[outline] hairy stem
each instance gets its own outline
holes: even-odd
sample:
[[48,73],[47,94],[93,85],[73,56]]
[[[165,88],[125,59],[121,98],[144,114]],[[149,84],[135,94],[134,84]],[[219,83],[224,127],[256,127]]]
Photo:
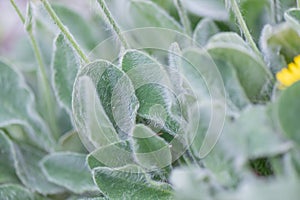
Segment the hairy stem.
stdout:
[[239,25],[247,41],[255,53],[260,57],[261,57],[261,54],[254,41],[246,24],[244,20],[238,5],[236,1],[237,0],[231,0],[231,7]]
[[48,12],[52,19],[56,24],[61,31],[69,41],[79,55],[82,59],[84,62],[88,63],[89,61],[88,57],[85,54],[71,34],[61,21],[49,3],[48,0],[41,0],[41,1],[47,12]]
[[19,17],[23,24],[25,24],[25,19],[20,10],[16,4],[14,0],[10,0],[11,3]]
[[188,17],[185,9],[183,5],[182,4],[182,0],[174,0],[176,8],[177,8],[180,19],[181,22],[185,29],[186,34],[191,35],[192,33],[192,31],[190,21]]
[[[55,136],[58,136],[58,129],[57,124],[55,121],[56,118],[55,115],[54,103],[53,96],[51,96],[51,86],[47,76],[46,70],[38,44],[31,29],[26,29],[27,33],[29,37],[34,53],[36,59],[38,64],[39,74],[41,78],[43,90],[43,95],[45,99],[46,109],[47,107],[48,119],[49,125],[51,126],[51,130],[53,131]],[[25,19],[20,10],[16,4],[14,0],[10,0],[11,3],[19,17],[23,24],[25,25]]]
[[104,0],[97,0],[97,1],[99,4],[103,13],[106,18],[106,20],[109,26],[111,26],[112,29],[117,36],[122,46],[126,49],[130,48],[129,47],[129,45],[126,40],[123,36],[120,28],[114,19],[106,4]]
[[274,0],[274,12],[275,22],[276,24],[281,21],[281,17],[279,13],[280,13],[280,4],[279,0]]
[[277,11],[276,4],[276,0],[269,0],[270,2],[270,9],[269,7],[270,11],[270,17],[271,17],[273,22],[271,23],[276,24],[277,22]]

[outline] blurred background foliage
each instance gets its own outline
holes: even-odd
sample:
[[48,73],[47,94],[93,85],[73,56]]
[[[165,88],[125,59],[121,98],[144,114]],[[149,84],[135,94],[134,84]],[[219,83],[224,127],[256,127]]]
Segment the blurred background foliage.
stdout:
[[[218,144],[206,158],[200,161],[200,168],[180,168],[173,171],[170,179],[177,199],[235,199],[239,200],[262,199],[283,199],[298,200],[299,196],[300,155],[299,150],[299,82],[284,91],[278,91],[274,77],[275,73],[287,66],[300,51],[299,14],[287,10],[296,6],[296,0],[238,0],[243,15],[254,40],[261,51],[262,59],[254,53],[245,41],[238,35],[243,35],[227,1],[221,0],[184,0],[193,31],[192,37],[210,53],[222,75],[229,101],[228,110],[222,135]],[[4,167],[11,169],[10,165],[6,166],[5,159],[12,159],[9,152],[13,148],[23,167],[17,173],[23,174],[21,182],[26,182],[28,187],[38,192],[37,199],[42,199],[39,194],[50,194],[49,199],[80,199],[88,191],[91,197],[99,195],[98,191],[92,181],[89,169],[83,165],[87,152],[73,128],[72,121],[67,109],[63,109],[56,101],[55,113],[57,117],[58,131],[56,152],[50,155],[31,144],[25,133],[29,130],[17,125],[5,126],[5,133],[0,134],[2,146],[8,156],[1,161]],[[44,102],[39,100],[43,98],[40,89],[40,80],[36,78],[37,64],[27,35],[22,24],[8,1],[0,1],[0,56],[10,62],[22,72],[26,81],[36,96],[37,111],[43,119],[47,119]],[[91,52],[91,57],[97,56],[110,57],[113,55],[101,55],[97,45],[111,36],[111,31],[96,12],[96,5],[95,1],[69,0],[52,0],[53,7],[62,21],[69,29],[85,52]],[[152,0],[163,9],[154,10],[157,7],[130,7],[127,0],[106,0],[107,4],[123,31],[148,26],[167,27],[181,32],[180,18],[172,0]],[[133,193],[139,190],[139,186],[146,183],[148,193],[157,192],[168,199],[169,184],[158,185],[166,190],[161,191],[156,183],[152,180],[139,168],[132,166],[125,166],[130,170],[142,172],[140,177],[131,176],[127,183],[124,179],[128,174],[121,174],[111,169],[99,168],[94,171],[96,183],[115,200],[122,195],[113,192],[114,189],[125,192],[124,185],[128,186]],[[51,21],[43,9],[37,6],[33,9],[37,18],[34,31],[39,44],[49,77],[51,76],[50,66],[53,58],[54,47],[53,42],[59,31],[55,24]],[[182,55],[202,64],[205,60],[205,55],[190,49],[185,49]],[[196,151],[203,140],[203,133],[208,128],[205,120],[200,124],[199,133],[190,150]],[[0,176],[0,184],[10,180],[13,184],[21,181],[12,169],[6,176]],[[12,146],[6,132],[10,132],[10,137],[17,141],[26,141],[30,144]],[[151,178],[166,181],[167,169],[159,174],[151,174]],[[95,161],[90,153],[88,160],[90,168],[103,165]],[[115,54],[115,46],[108,45],[105,54]],[[14,188],[14,190],[30,197],[30,192],[21,188]],[[18,0],[23,13],[26,13],[26,1]],[[184,63],[185,75],[193,74],[188,64]],[[202,109],[205,119],[211,119],[204,104]],[[113,144],[127,149],[127,141]],[[80,175],[71,180],[63,176],[72,177],[72,173]],[[160,138],[156,140],[161,146],[166,145]],[[203,84],[198,80],[193,80],[196,86]],[[205,95],[207,90],[202,89],[198,94]],[[177,21],[164,16],[164,11]],[[36,172],[39,175],[31,179],[30,175]],[[44,171],[39,168],[41,158]],[[121,183],[113,188],[114,181]],[[109,184],[105,185],[100,180],[106,180]],[[63,151],[77,152],[71,155]],[[66,166],[74,166],[71,172]],[[51,177],[50,181],[43,176]],[[113,145],[105,148],[113,149]],[[179,160],[174,166],[181,164]],[[160,37],[167,40],[165,35]],[[24,101],[28,96],[24,95]]]

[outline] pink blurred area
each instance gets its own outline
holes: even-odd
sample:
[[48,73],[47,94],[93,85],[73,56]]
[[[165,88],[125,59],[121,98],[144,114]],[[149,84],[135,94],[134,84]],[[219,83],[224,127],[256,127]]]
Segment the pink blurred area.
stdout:
[[[12,49],[15,44],[17,39],[23,36],[25,32],[24,31],[23,25],[14,10],[9,0],[0,0],[0,56],[4,56]],[[23,13],[25,13],[27,0],[15,0],[15,1],[19,6]]]
[[[23,24],[21,22],[10,1],[11,0],[0,0],[0,57],[4,57],[9,54],[14,50],[14,48],[22,38],[26,37],[26,35]],[[86,7],[86,11],[91,6],[92,0],[49,0],[49,2],[54,3],[64,4],[73,9],[79,11],[81,8],[81,13],[83,16],[88,14],[90,12],[82,13],[82,8]],[[26,7],[29,0],[15,0],[16,4],[20,7],[21,11],[24,16],[26,15]],[[33,1],[37,2],[40,0],[35,0]]]

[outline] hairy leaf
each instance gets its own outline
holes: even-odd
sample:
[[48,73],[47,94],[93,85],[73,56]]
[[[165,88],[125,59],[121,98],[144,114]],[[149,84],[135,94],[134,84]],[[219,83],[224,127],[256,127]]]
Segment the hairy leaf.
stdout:
[[135,123],[136,113],[138,106],[138,102],[134,93],[134,90],[130,80],[125,73],[120,70],[114,65],[105,61],[97,61],[84,67],[77,77],[74,88],[75,88],[73,95],[73,109],[75,121],[80,134],[87,136],[93,142],[95,147],[104,146],[116,142],[118,142],[119,138],[124,139],[131,133]]
[[168,144],[161,138],[154,133],[151,129],[143,125],[136,125],[136,126],[133,133],[133,142],[134,154],[139,164],[144,167],[151,170],[163,168],[168,166],[171,165],[172,161],[172,157],[170,148]]
[[62,152],[60,153],[54,153],[47,156],[41,161],[41,166],[48,180],[58,185],[62,186],[75,193],[82,193],[90,191],[97,191],[96,187],[93,181],[91,172],[88,167],[86,161],[86,155],[82,154]]
[[24,144],[14,144],[14,150],[16,155],[15,160],[15,168],[18,176],[22,183],[27,187],[34,191],[38,192],[42,194],[52,194],[59,193],[64,191],[64,189],[48,181],[41,168],[39,165],[39,163],[46,154],[46,153],[38,149],[28,145]]
[[146,200],[159,199],[163,200],[167,199],[169,200],[173,199],[171,187],[165,183],[155,182],[150,179],[141,168],[133,165],[129,165],[121,168],[113,169],[105,167],[101,167],[94,169],[94,178],[97,184],[100,189],[108,198],[112,200],[127,199],[138,200],[142,199]]
[[7,185],[0,185],[0,195],[1,199],[6,200],[35,200],[34,196],[30,191],[23,187],[19,185],[9,184],[5,184]]
[[286,135],[294,142],[299,145],[300,145],[300,124],[298,118],[300,111],[299,99],[300,89],[300,82],[295,83],[295,84],[288,88],[281,94],[278,105],[278,114],[279,122],[285,134]]
[[15,172],[14,161],[14,153],[13,144],[3,131],[0,131],[0,177],[0,184],[7,183],[17,183],[19,182]]
[[53,78],[53,82],[56,93],[58,99],[69,112],[71,112],[72,95],[73,87],[75,80],[77,74],[80,67],[80,58],[62,34],[59,34],[55,41],[55,48],[52,62]]
[[36,111],[34,105],[34,98],[32,93],[29,89],[20,73],[18,72],[9,65],[2,61],[0,61],[0,85],[3,86],[0,92],[0,101],[2,105],[0,108],[0,127],[2,127],[14,124],[19,124],[24,126],[30,138],[35,144],[44,149],[48,150],[53,149],[54,144],[54,140],[48,128]]
[[122,141],[120,142],[114,143],[100,148],[90,153],[87,158],[88,163],[90,168],[93,169],[100,166],[104,166],[113,168],[122,167],[128,164],[134,164],[134,162],[132,150],[129,141]]

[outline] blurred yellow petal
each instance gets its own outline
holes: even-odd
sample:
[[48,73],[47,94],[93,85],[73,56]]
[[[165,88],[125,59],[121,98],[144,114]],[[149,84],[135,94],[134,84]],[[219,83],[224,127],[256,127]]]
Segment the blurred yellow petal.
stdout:
[[290,86],[296,82],[300,80],[300,55],[299,55],[294,58],[294,62],[289,63],[287,68],[284,68],[276,74],[276,77],[280,84],[279,83],[279,88],[282,89],[286,87]]
[[300,55],[299,55],[294,58],[294,62],[299,66],[300,66]]

